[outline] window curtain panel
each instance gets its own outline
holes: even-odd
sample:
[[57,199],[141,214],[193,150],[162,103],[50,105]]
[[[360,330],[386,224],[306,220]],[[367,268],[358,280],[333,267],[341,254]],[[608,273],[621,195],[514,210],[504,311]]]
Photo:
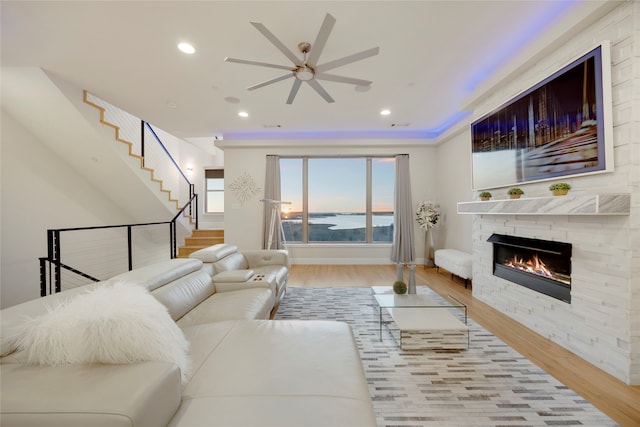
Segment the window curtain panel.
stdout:
[[394,228],[393,241],[391,249],[391,260],[398,264],[413,264],[415,259],[414,242],[414,235],[413,212],[411,192],[409,154],[396,155],[396,170],[395,191]]
[[280,200],[281,194],[280,179],[279,156],[275,155],[267,155],[266,160],[266,170],[265,185],[263,205],[263,230],[262,249],[269,249],[269,239],[271,236],[271,242],[270,249],[284,249],[284,242],[280,212]]

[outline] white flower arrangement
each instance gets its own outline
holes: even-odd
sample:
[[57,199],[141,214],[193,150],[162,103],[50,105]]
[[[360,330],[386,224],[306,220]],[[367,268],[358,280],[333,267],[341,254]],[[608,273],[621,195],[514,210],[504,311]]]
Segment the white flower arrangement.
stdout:
[[422,229],[429,229],[435,227],[438,223],[439,218],[440,214],[440,205],[436,203],[429,201],[423,201],[418,204],[418,208],[416,212],[416,219]]

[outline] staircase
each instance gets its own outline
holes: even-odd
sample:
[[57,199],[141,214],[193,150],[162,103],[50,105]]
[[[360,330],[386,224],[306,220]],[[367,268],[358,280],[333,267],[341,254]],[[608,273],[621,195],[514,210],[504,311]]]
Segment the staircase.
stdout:
[[[168,178],[182,176],[192,190],[193,186],[182,172],[173,158],[149,124],[112,105],[85,90],[83,90],[83,102],[99,111],[101,124],[113,129],[115,140],[127,147],[129,157],[136,159],[140,170],[146,171],[148,179],[159,186],[160,193],[164,193],[171,208],[175,205],[175,209],[179,211],[183,207],[177,195],[179,182],[177,181],[171,183],[162,179],[158,175],[163,175]],[[192,227],[196,223],[195,219],[184,210],[183,215]],[[144,144],[144,135],[138,139],[140,132],[148,135],[149,143]],[[188,197],[183,197],[182,203],[188,201]],[[170,165],[169,160],[175,165],[175,170]],[[127,140],[123,135],[127,135],[132,141]],[[193,195],[190,190],[189,197]],[[146,147],[147,155],[144,155]],[[174,187],[173,191],[168,187]],[[153,163],[154,167],[150,167]]]
[[203,248],[224,242],[224,230],[218,229],[195,229],[190,237],[185,238],[185,245],[179,247],[177,257],[180,258],[187,258],[191,253]]

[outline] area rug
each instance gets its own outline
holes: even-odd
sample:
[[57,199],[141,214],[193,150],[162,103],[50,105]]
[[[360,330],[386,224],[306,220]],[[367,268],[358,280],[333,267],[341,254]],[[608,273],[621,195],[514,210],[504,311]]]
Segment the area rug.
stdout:
[[[401,351],[385,326],[380,340],[377,306],[373,300],[370,288],[289,287],[276,315],[275,319],[332,319],[348,323],[354,332],[368,382],[378,425],[382,427],[443,427],[450,426],[469,427],[489,426],[494,427],[521,426],[587,426],[596,427],[619,426],[613,420],[476,323],[471,319],[467,319],[470,330],[470,348],[466,351]],[[418,292],[429,294],[438,301],[444,302],[441,297],[426,287],[420,285]]]

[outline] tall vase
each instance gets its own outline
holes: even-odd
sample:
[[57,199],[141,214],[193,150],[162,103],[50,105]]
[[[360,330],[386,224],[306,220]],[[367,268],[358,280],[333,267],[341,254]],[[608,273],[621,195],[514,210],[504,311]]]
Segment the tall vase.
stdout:
[[435,265],[434,261],[433,240],[432,234],[429,228],[425,228],[425,233],[424,258],[425,260],[425,268],[434,267]]
[[416,265],[412,263],[408,267],[409,271],[408,290],[408,294],[416,294],[416,284],[415,273]]
[[396,262],[396,269],[397,275],[396,280],[399,281],[404,281],[403,274],[403,264],[398,262],[397,264]]

